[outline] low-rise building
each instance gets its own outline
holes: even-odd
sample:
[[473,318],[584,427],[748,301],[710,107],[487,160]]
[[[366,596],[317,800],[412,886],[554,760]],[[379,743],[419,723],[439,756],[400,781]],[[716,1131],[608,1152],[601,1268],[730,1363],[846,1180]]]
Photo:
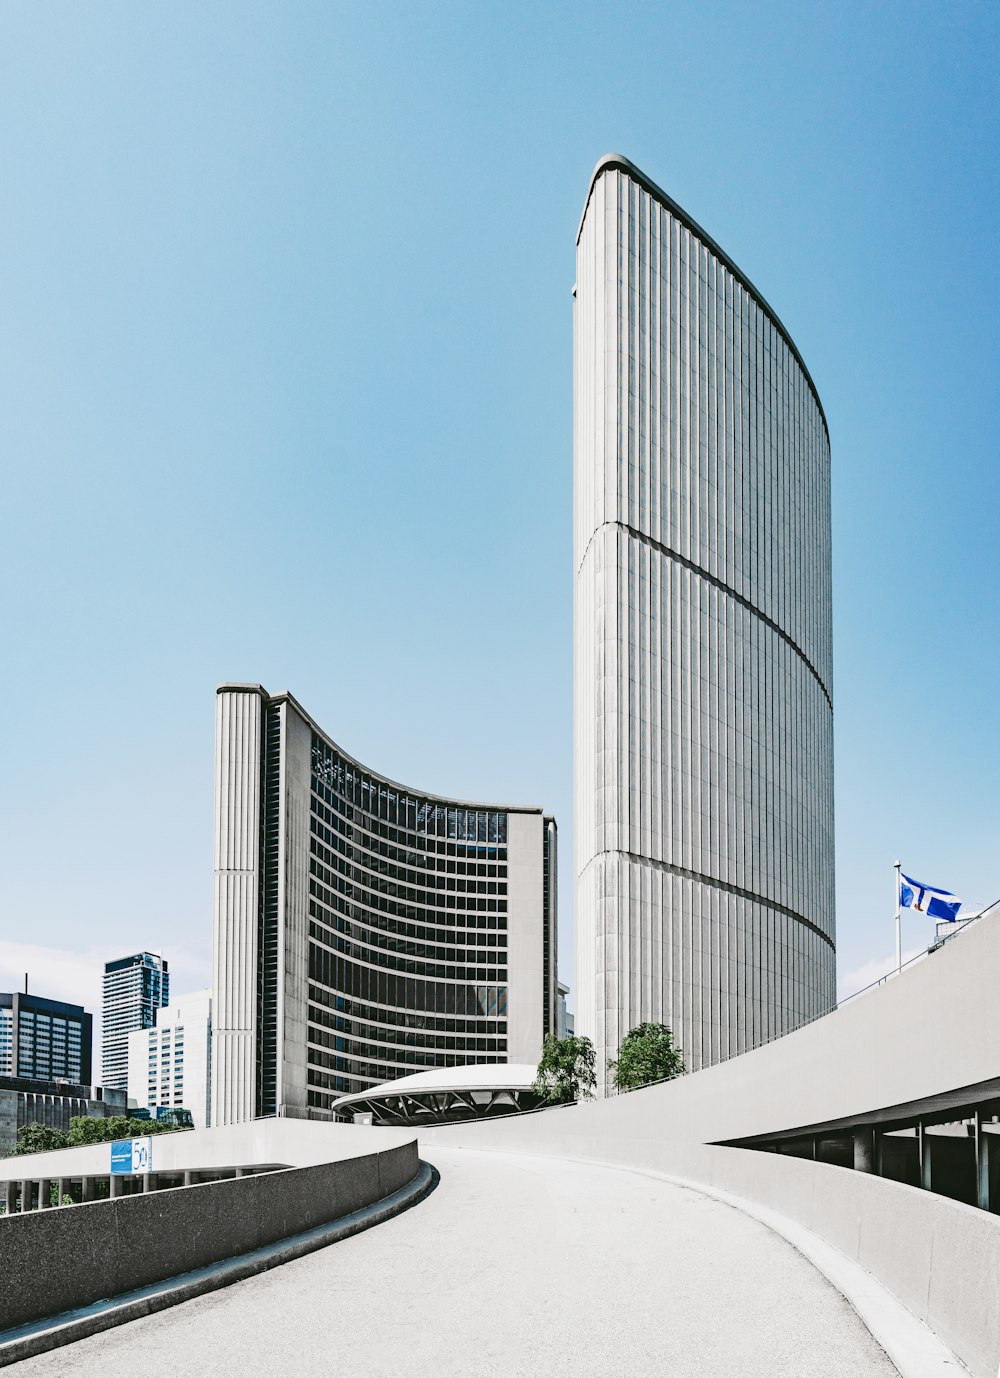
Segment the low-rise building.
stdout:
[[569,986],[560,981],[557,987],[557,1004],[556,1037],[563,1038],[573,1035],[574,1027],[573,1015],[567,1009],[567,1000],[570,990]]
[[125,1092],[60,1081],[0,1076],[0,1158],[11,1154],[16,1146],[18,1129],[30,1124],[37,1124],[67,1132],[73,1117],[84,1117],[101,1119],[126,1113],[127,1101]]

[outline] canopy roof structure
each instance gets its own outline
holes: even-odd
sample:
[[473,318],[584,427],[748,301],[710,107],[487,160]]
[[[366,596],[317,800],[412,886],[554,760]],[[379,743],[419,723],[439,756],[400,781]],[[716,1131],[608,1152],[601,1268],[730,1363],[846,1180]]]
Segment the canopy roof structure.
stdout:
[[534,1064],[496,1064],[473,1064],[424,1071],[345,1096],[335,1101],[332,1107],[338,1118],[369,1114],[376,1125],[417,1125],[496,1117],[536,1109],[543,1100],[533,1088],[537,1069]]

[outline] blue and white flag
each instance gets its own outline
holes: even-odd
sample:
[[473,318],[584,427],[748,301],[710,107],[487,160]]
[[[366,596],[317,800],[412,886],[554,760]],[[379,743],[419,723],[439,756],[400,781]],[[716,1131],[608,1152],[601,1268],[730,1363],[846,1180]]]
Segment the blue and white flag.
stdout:
[[961,900],[946,890],[919,882],[900,872],[900,885],[899,900],[900,908],[911,907],[928,916],[942,921],[955,922],[961,907]]

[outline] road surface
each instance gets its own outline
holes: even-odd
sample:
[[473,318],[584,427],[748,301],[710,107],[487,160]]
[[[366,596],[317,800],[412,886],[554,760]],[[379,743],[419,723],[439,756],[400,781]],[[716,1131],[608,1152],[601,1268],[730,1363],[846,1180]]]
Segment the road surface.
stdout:
[[424,1155],[440,1169],[441,1182],[429,1197],[397,1218],[281,1267],[176,1307],[20,1363],[17,1378],[107,1378],[108,1374],[171,1372],[190,1378],[418,1378],[610,1377],[633,1378],[894,1378],[896,1370],[845,1300],[791,1245],[748,1216],[700,1194],[638,1173],[556,1159],[434,1147]]

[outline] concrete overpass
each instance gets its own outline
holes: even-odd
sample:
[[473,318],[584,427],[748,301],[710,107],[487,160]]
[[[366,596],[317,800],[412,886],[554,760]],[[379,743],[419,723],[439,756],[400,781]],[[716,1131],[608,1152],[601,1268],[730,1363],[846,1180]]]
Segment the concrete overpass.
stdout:
[[[250,1362],[245,1333],[266,1357],[269,1333],[290,1343],[294,1331],[321,1345],[313,1314],[322,1314],[341,1367],[353,1373],[652,1372],[657,1353],[678,1373],[884,1372],[885,1351],[905,1374],[973,1373],[994,1378],[1000,1365],[1000,1218],[994,1213],[992,1109],[1000,1092],[1000,1007],[994,996],[1000,964],[1000,930],[993,917],[972,925],[948,944],[878,988],[780,1041],[690,1077],[599,1103],[420,1130],[421,1156],[440,1168],[441,1186],[408,1214],[244,1286],[131,1325],[100,1342],[126,1360],[151,1342],[198,1349],[214,1324],[232,1341],[243,1368]],[[972,1163],[990,1211],[875,1172],[892,1166],[884,1143],[908,1127],[915,1129],[920,1181],[933,1186],[939,1124],[968,1116],[959,1154]],[[318,1156],[329,1154],[336,1136],[359,1158],[384,1130],[271,1121],[271,1134],[309,1135]],[[60,1217],[236,1189],[245,1183],[218,1183],[35,1216]],[[748,1337],[754,1294],[774,1325]],[[41,1175],[72,1175],[55,1153],[30,1167]],[[832,1318],[838,1295],[857,1313],[845,1331]],[[810,1368],[809,1345],[828,1333],[831,1354]],[[91,1340],[73,1350],[73,1373],[88,1373]],[[33,1218],[0,1220],[0,1256],[13,1231]],[[67,1371],[41,1357],[26,1361],[26,1374]],[[804,1299],[801,1310],[780,1304],[770,1287],[772,1271],[781,1294]],[[682,1306],[653,1281],[660,1275],[681,1288]],[[300,1372],[324,1372],[316,1350],[306,1354]],[[817,1297],[812,1284],[834,1287],[832,1312]],[[290,1161],[261,1143],[257,1162]],[[254,1371],[283,1373],[275,1352]],[[711,1220],[710,1252],[699,1249],[699,1231]],[[853,1323],[859,1315],[879,1345],[874,1349]],[[260,1187],[288,1175],[279,1171],[253,1179]],[[228,1369],[187,1367],[192,1374]]]

